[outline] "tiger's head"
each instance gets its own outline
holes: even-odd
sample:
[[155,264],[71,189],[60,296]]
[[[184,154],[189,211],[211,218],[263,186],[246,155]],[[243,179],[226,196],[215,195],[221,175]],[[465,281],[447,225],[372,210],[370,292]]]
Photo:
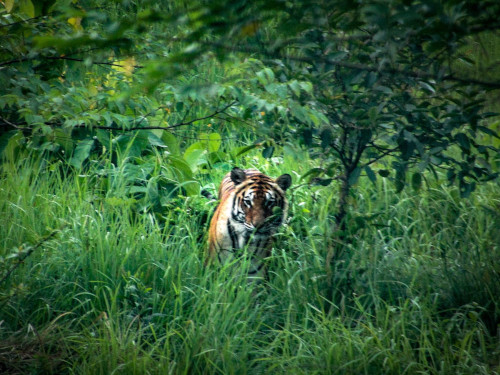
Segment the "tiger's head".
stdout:
[[291,176],[288,174],[284,174],[274,180],[256,170],[243,170],[239,168],[234,168],[230,174],[230,178],[234,185],[235,192],[232,210],[232,219],[244,225],[246,230],[258,233],[264,235],[271,234],[277,227],[281,225],[286,218],[288,206],[285,194],[286,190],[291,186]]

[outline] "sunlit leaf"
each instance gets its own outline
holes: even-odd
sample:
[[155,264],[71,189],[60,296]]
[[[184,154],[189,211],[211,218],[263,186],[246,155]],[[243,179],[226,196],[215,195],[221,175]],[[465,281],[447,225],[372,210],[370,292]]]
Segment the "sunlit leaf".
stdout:
[[208,152],[204,146],[201,142],[197,142],[189,147],[184,153],[184,159],[190,167],[192,171],[197,171],[199,165],[206,162],[206,156]]
[[68,19],[68,23],[77,31],[82,31],[83,29],[83,27],[81,25],[82,18],[80,17],[72,17]]
[[210,133],[208,136],[208,141],[207,139],[208,146],[208,150],[210,153],[218,151],[221,145],[221,138],[220,134],[216,133]]
[[35,16],[35,9],[31,0],[19,0],[18,5],[19,3],[19,10],[23,13],[30,17],[30,18],[34,18]]
[[4,5],[7,12],[10,13],[12,10],[14,6],[15,2],[15,0],[4,0]]

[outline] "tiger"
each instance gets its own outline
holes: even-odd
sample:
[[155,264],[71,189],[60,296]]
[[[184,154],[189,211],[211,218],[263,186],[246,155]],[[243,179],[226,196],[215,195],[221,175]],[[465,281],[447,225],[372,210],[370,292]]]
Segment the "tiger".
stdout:
[[284,174],[275,179],[268,176],[255,169],[242,170],[236,166],[224,177],[219,188],[218,195],[219,203],[210,222],[208,241],[208,263],[218,260],[222,264],[240,258],[245,254],[250,263],[248,273],[248,279],[266,279],[266,264],[265,259],[270,255],[271,245],[271,238],[281,224],[286,220],[288,211],[288,202],[285,195],[286,190],[291,186],[292,180],[290,174]]

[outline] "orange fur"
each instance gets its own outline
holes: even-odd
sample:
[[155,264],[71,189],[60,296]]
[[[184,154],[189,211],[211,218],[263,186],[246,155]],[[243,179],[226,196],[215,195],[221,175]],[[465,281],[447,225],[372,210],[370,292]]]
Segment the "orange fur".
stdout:
[[[223,178],[218,192],[219,202],[211,221],[209,231],[208,250],[209,260],[217,259],[223,263],[225,259],[239,257],[244,250],[250,257],[258,272],[262,267],[261,263],[269,254],[271,242],[271,237],[277,228],[286,218],[288,204],[284,193],[291,183],[291,177],[286,174],[274,179],[269,177],[254,169],[244,170],[235,168]],[[275,214],[275,207],[279,208],[281,214]]]

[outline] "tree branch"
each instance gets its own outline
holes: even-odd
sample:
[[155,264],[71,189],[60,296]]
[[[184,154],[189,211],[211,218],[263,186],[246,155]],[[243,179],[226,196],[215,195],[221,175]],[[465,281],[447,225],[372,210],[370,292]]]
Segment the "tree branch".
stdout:
[[[84,62],[84,59],[79,58],[75,58],[67,56],[39,56],[35,57],[22,57],[14,59],[8,61],[0,62],[0,67],[13,64],[27,61],[40,60],[64,60],[80,62]],[[108,62],[104,62],[92,62],[92,64],[97,65],[102,65],[118,67],[124,67],[124,65]],[[139,65],[133,65],[134,68],[142,68],[145,66]]]
[[398,147],[394,147],[396,148],[389,149],[384,152],[375,158],[365,163],[360,167],[363,168],[374,163],[379,160],[390,154],[398,149]]
[[[254,53],[259,53],[272,58],[284,59],[311,64],[319,62],[332,65],[354,70],[360,70],[385,74],[398,74],[414,78],[450,81],[486,87],[494,89],[500,89],[500,81],[486,81],[470,78],[459,77],[453,74],[449,74],[442,76],[424,71],[420,70],[408,70],[401,67],[381,67],[368,65],[359,63],[329,59],[330,58],[319,56],[309,57],[288,55],[282,53],[277,49],[267,50],[250,46],[233,45],[229,46],[219,42],[197,41],[200,43],[233,52]],[[16,63],[35,60],[62,60],[84,62],[84,59],[65,56],[39,56],[37,57],[22,57],[8,61],[0,62],[0,67]],[[124,67],[123,65],[109,62],[98,61],[91,64],[120,67]],[[133,65],[134,68],[144,68],[144,65]],[[289,46],[279,46],[279,48],[291,47]]]
[[384,74],[398,74],[415,78],[450,81],[478,85],[495,89],[500,89],[500,82],[496,81],[491,82],[474,79],[463,78],[450,74],[440,77],[438,75],[424,71],[416,70],[409,70],[399,67],[385,67],[381,68],[376,66],[372,66],[364,64],[345,61],[334,60],[327,57],[317,56],[311,57],[286,55],[277,50],[266,50],[246,45],[233,45],[229,46],[222,43],[216,42],[203,41],[204,44],[223,49],[235,52],[254,53],[260,53],[266,56],[274,58],[284,59],[311,64],[319,62],[354,70],[360,70],[372,72],[378,72]]
[[[128,128],[121,127],[117,126],[88,126],[83,124],[79,125],[75,125],[74,128],[88,128],[92,129],[113,130],[129,131],[144,130],[168,130],[177,128],[183,126],[192,124],[196,122],[215,117],[237,103],[237,101],[233,101],[227,105],[222,108],[215,111],[209,115],[198,118],[193,119],[189,121],[183,121],[179,123],[173,125],[167,126],[148,126],[144,127],[136,126]],[[14,124],[0,116],[0,120],[4,122],[4,125],[7,125],[19,130],[27,130],[31,132],[32,128],[26,127],[21,127],[20,124]],[[45,123],[50,126],[56,125],[53,123]],[[21,125],[26,125],[25,123]]]
[[31,22],[31,21],[36,20],[41,18],[45,18],[52,14],[53,13],[48,13],[50,14],[42,15],[38,16],[22,20],[7,24],[1,25],[0,24],[0,28],[2,28],[14,26],[19,24]]

